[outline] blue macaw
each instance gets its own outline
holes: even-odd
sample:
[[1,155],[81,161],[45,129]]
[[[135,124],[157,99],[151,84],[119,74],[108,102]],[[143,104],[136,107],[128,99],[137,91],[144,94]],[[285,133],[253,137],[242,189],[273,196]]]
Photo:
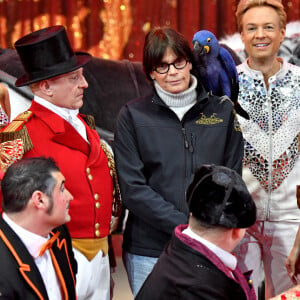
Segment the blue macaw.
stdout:
[[249,120],[249,114],[238,104],[239,82],[235,63],[230,53],[223,47],[219,43],[214,34],[206,30],[201,30],[195,34],[192,41],[193,45],[193,51],[197,69],[199,73],[202,83],[207,90],[212,92],[214,95],[223,96],[228,96],[231,100],[237,113]]

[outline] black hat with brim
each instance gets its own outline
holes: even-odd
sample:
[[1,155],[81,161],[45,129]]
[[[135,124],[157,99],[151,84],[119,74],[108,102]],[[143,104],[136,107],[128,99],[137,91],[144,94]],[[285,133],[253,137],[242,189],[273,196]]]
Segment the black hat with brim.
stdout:
[[31,33],[21,38],[15,43],[15,47],[18,53],[24,68],[25,74],[16,80],[15,85],[18,87],[31,84],[43,80],[76,70],[90,61],[92,55],[82,52],[75,52],[73,51],[67,36],[64,26],[58,25],[45,28]]

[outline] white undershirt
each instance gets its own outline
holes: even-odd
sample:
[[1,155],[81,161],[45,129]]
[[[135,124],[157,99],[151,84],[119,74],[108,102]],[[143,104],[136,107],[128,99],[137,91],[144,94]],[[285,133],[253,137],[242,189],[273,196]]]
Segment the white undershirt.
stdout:
[[49,300],[58,300],[62,298],[59,281],[55,272],[52,262],[49,250],[46,250],[44,254],[40,258],[39,252],[42,245],[48,240],[50,236],[47,238],[41,236],[33,233],[21,227],[11,220],[7,215],[8,214],[3,213],[3,219],[19,237],[29,252],[32,256],[37,267],[40,272],[42,278],[49,298]]
[[187,235],[193,239],[197,240],[198,241],[204,245],[214,253],[224,264],[226,266],[230,269],[233,270],[236,268],[237,264],[237,260],[235,256],[219,247],[203,238],[198,235],[191,230],[189,226],[186,229],[182,231],[182,233]]
[[86,131],[86,129],[83,123],[77,116],[79,112],[78,108],[74,110],[61,107],[57,106],[50,102],[42,98],[35,95],[34,96],[34,101],[41,105],[50,110],[64,119],[75,128],[80,135],[88,142]]

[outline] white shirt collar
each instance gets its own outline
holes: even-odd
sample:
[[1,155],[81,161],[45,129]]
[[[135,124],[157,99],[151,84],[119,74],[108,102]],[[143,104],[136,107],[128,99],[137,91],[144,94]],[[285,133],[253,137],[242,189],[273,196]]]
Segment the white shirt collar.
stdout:
[[37,258],[39,256],[39,252],[42,245],[48,240],[49,236],[46,238],[39,235],[33,233],[23,228],[17,224],[8,217],[6,213],[3,213],[3,218],[4,220],[12,229],[18,236],[24,244],[29,252],[33,257],[33,258]]
[[38,96],[34,95],[34,101],[45,107],[53,112],[57,114],[61,117],[68,121],[69,116],[77,116],[78,112],[79,114],[79,109],[72,110],[72,109],[63,108],[56,105]]
[[203,244],[215,254],[229,269],[233,270],[236,268],[237,264],[237,260],[235,256],[219,247],[203,238],[198,235],[191,230],[188,226],[182,233],[187,235],[193,239],[197,240],[198,241]]
[[87,137],[86,129],[83,123],[77,116],[79,112],[79,108],[74,110],[57,106],[50,102],[38,96],[34,95],[34,101],[48,109],[59,116],[65,120],[74,127],[81,136],[89,143]]

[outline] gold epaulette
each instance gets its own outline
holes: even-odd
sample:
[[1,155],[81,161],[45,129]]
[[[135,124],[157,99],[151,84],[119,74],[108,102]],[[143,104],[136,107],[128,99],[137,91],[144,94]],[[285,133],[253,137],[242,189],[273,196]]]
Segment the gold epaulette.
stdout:
[[85,115],[83,118],[87,124],[90,128],[95,130],[96,128],[94,117],[91,115]]
[[11,122],[6,126],[0,130],[0,143],[11,141],[18,139],[22,139],[24,149],[24,153],[32,149],[33,145],[28,133],[25,123],[29,120],[32,115],[32,111],[25,111],[20,114]]
[[122,210],[121,196],[119,187],[117,174],[115,166],[115,163],[113,155],[108,148],[106,144],[106,143],[101,140],[101,147],[103,150],[108,160],[108,166],[110,170],[110,174],[112,178],[113,182],[113,198],[112,211],[112,215],[115,217],[120,217]]

